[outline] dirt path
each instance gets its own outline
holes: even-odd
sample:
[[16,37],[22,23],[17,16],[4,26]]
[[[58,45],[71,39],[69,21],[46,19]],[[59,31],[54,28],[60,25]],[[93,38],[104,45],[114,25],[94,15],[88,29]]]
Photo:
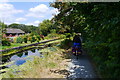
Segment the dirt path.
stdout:
[[88,57],[86,54],[84,54],[80,56],[79,59],[75,59],[77,58],[73,55],[71,55],[71,60],[68,64],[68,69],[67,69],[70,73],[70,75],[68,75],[68,78],[74,78],[72,79],[77,78],[98,78],[98,77],[95,71],[93,66]]

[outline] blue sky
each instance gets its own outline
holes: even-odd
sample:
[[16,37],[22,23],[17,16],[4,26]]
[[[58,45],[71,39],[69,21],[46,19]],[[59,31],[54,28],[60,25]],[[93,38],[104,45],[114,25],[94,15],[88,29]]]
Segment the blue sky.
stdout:
[[29,25],[34,25],[36,26],[44,20],[46,19],[50,19],[55,16],[52,15],[58,14],[58,10],[52,7],[49,7],[49,2],[5,2],[3,3],[4,2],[0,3],[0,20],[6,24],[17,23]]

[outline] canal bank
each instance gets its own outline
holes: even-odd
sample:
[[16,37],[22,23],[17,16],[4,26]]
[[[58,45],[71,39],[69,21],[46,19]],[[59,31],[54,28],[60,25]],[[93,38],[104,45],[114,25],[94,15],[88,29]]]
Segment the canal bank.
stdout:
[[48,40],[37,43],[27,45],[18,47],[12,48],[6,50],[2,50],[0,56],[2,60],[1,59],[2,62],[0,63],[3,63],[7,61],[8,58],[9,60],[9,57],[14,56],[12,55],[18,54],[25,51],[32,49],[38,48],[39,47],[41,49],[53,44],[54,44],[62,40],[64,40],[59,38],[57,39]]
[[[16,63],[17,65],[18,63],[18,65],[23,63],[26,62],[24,59],[21,58],[27,56],[31,55],[44,54],[45,52],[44,53],[40,51],[43,49],[51,46],[52,46],[56,45],[62,41],[63,40],[65,39],[57,39],[55,40],[54,40],[43,42],[42,43],[35,46],[32,46],[26,47],[20,50],[16,50],[14,51],[16,52],[12,51],[15,52],[9,55],[2,56],[2,60],[3,62],[0,66],[0,72],[4,72],[7,70],[4,71],[3,69],[7,67],[5,66],[10,64],[9,63],[11,64],[11,60],[12,61],[15,59],[13,58],[18,59],[18,57],[21,61],[18,60]],[[39,53],[38,51],[39,49]],[[12,60],[11,59],[12,57]]]
[[[40,55],[32,57],[35,59],[31,60],[27,60],[24,64],[20,65],[12,65],[6,73],[3,73],[1,77],[4,78],[64,78],[67,74],[67,72],[66,67],[67,67],[65,59],[69,57],[64,53],[66,53],[64,49],[59,49],[61,48],[54,46],[50,46],[52,47],[48,47],[41,50],[38,50],[38,52],[42,52],[42,53],[44,57],[40,57]],[[35,51],[36,53],[36,50]]]

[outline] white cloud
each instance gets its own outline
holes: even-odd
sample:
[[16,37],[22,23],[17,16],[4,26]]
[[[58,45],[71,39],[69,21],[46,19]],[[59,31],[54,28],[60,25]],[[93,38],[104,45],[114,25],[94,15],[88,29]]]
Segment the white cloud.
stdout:
[[25,16],[38,18],[40,17],[43,18],[47,11],[49,11],[49,9],[46,5],[42,4],[41,4],[33,8],[31,8],[29,9],[29,13]]
[[[4,22],[5,24],[18,23],[26,23],[29,25],[33,25],[37,26],[42,20],[46,19],[50,19],[54,17],[54,15],[58,14],[58,10],[54,8],[51,8],[44,4],[40,4],[34,7],[32,7],[27,11],[15,9],[17,8],[13,7],[15,6],[9,3],[0,3],[0,21]],[[34,18],[40,18],[37,20],[32,22],[31,16],[34,20]],[[19,16],[19,13],[21,15],[22,12],[23,14],[22,16]],[[27,12],[27,14],[25,15],[24,13]],[[29,22],[27,23],[27,19]],[[29,20],[30,17],[31,20]],[[17,13],[17,17],[16,15]],[[24,16],[28,16],[26,17]]]
[[10,22],[15,21],[15,17],[14,14],[23,13],[23,10],[19,10],[15,9],[13,5],[12,4],[4,3],[2,4],[1,2],[0,7],[0,19],[1,21]]
[[40,18],[44,18],[54,14],[54,15],[57,14],[58,14],[58,10],[56,9],[50,9],[47,5],[43,4],[41,4],[35,7],[31,8],[30,7],[28,14],[25,16],[29,17]]
[[21,22],[22,21],[26,21],[28,19],[24,18],[20,17],[22,18],[17,18],[16,21]]
[[39,24],[41,22],[37,20],[38,21],[34,21],[35,24]]
[[44,4],[41,4],[33,8],[30,8],[29,11],[36,13],[44,13],[50,9]]
[[44,18],[44,16],[34,13],[29,13],[25,16],[27,17],[31,17],[40,18]]

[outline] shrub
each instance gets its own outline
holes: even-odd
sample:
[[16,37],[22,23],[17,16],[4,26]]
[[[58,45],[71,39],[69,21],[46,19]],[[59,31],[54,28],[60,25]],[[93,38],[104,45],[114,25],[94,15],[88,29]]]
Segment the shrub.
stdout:
[[53,33],[49,34],[48,34],[46,38],[47,39],[55,38],[59,37],[59,34]]
[[27,43],[28,39],[27,41],[27,37],[26,34],[23,38],[24,43]]
[[52,33],[56,33],[56,29],[53,29],[49,31]]
[[23,41],[23,39],[20,35],[18,38],[17,36],[16,43],[22,43]]
[[15,41],[17,41],[17,37],[14,37],[13,40],[14,43],[18,43]]
[[35,36],[38,38],[36,39],[40,39],[39,40],[41,39],[40,36],[40,35]]
[[66,38],[66,36],[62,34],[60,34],[59,37],[62,38]]
[[40,39],[40,35],[36,35],[36,39],[38,43],[39,42],[41,38]]
[[36,41],[36,35],[35,37],[34,33],[30,33],[32,34],[28,35],[28,39],[31,43]]
[[30,35],[28,38],[28,42],[29,40],[31,43],[31,39],[32,39]]
[[35,36],[32,36],[32,42],[35,42],[36,40]]
[[35,36],[31,36],[27,39],[32,43],[33,42],[35,42],[36,38],[35,40]]
[[10,39],[4,38],[2,40],[2,46],[10,46],[11,44],[9,40]]
[[60,47],[66,49],[71,47],[72,45],[72,40],[70,39],[66,39],[60,43]]

